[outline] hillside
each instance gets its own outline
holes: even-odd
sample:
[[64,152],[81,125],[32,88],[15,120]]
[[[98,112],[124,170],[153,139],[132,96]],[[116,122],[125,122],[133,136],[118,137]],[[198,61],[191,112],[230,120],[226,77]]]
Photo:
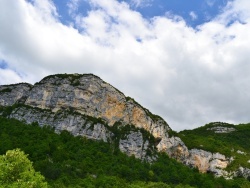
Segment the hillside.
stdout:
[[151,164],[146,162],[142,162],[134,157],[129,157],[121,152],[115,145],[111,145],[102,141],[96,141],[79,136],[75,137],[66,131],[62,131],[60,134],[56,134],[50,126],[39,127],[37,123],[29,125],[17,120],[0,117],[0,128],[1,132],[0,137],[0,156],[8,150],[16,148],[21,148],[25,153],[29,154],[29,159],[32,161],[36,171],[40,171],[45,177],[50,186],[55,187],[84,187],[91,188],[95,187],[110,188],[114,187],[135,188],[142,187],[155,188],[159,187],[164,188],[176,187],[183,188],[199,187],[210,188],[214,187],[227,188],[233,187],[250,186],[249,181],[242,179],[230,180],[226,180],[222,178],[215,178],[208,174],[201,174],[196,170],[188,168],[175,160],[170,158],[164,153],[159,155],[157,161]]
[[[147,109],[143,107],[133,99],[124,95],[123,93],[100,78],[91,74],[59,74],[47,76],[39,82],[33,85],[24,83],[0,86],[0,115],[4,118],[15,119],[30,124],[36,124],[42,127],[51,127],[56,133],[60,134],[66,131],[73,136],[103,142],[125,154],[134,157],[144,163],[156,164],[163,152],[163,154],[191,168],[203,173],[211,173],[218,177],[222,176],[228,179],[239,177],[249,178],[250,174],[248,159],[248,145],[242,143],[246,141],[247,135],[236,135],[247,130],[234,125],[222,124],[222,126],[231,126],[226,131],[237,130],[229,133],[213,133],[219,129],[221,132],[221,124],[208,125],[192,131],[185,131],[175,134],[165,120],[158,116],[153,114]],[[233,142],[229,139],[237,132]],[[229,135],[224,141],[222,135]],[[237,136],[242,138],[236,144]],[[214,136],[206,139],[209,135]],[[214,126],[216,130],[212,130]],[[217,139],[216,135],[220,135]],[[230,147],[234,144],[234,148]]]
[[[232,162],[230,164],[225,170],[231,171],[235,171],[241,166],[246,168],[250,168],[250,142],[248,141],[250,137],[250,124],[245,124],[235,125],[226,123],[218,122],[213,122],[215,123],[210,123],[196,129],[192,130],[187,130],[181,131],[178,135],[184,142],[188,148],[196,148],[205,150],[210,151],[215,153],[218,152],[227,156],[227,157],[231,157]],[[244,174],[248,177],[250,175]]]

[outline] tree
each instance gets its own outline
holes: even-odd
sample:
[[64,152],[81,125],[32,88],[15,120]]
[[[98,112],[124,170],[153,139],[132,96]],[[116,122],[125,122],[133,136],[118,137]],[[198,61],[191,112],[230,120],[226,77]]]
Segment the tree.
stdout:
[[33,169],[32,163],[27,157],[27,156],[24,152],[19,149],[14,149],[16,150],[11,150],[7,151],[5,155],[0,155],[0,187],[9,188],[47,188],[48,186],[46,182],[45,183],[45,179],[39,172],[35,172],[34,167]]

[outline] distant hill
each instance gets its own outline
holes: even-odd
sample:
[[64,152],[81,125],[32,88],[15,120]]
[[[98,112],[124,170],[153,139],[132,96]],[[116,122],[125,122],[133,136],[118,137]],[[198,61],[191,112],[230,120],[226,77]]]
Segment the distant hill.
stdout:
[[250,167],[250,124],[244,124],[236,125],[220,122],[215,122],[213,123],[209,123],[204,126],[197,128],[193,130],[187,130],[181,131],[178,135],[184,142],[188,148],[196,148],[205,150],[210,151],[214,153],[218,152],[226,156],[231,158],[231,162],[226,169],[228,171],[236,171],[240,167],[245,167],[245,172],[242,174],[240,174],[240,170],[238,175],[242,175],[249,179],[249,171],[246,169]]

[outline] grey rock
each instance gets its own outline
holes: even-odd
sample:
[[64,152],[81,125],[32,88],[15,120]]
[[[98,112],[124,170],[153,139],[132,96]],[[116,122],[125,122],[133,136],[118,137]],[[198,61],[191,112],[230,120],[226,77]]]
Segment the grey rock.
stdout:
[[100,123],[94,123],[90,121],[85,117],[84,116],[79,114],[79,115],[73,114],[75,115],[68,114],[66,111],[62,112],[53,113],[53,112],[41,110],[33,108],[20,107],[16,109],[10,114],[10,118],[14,118],[23,121],[27,122],[29,124],[36,122],[41,126],[43,126],[48,125],[53,127],[57,133],[62,132],[60,131],[66,130],[68,131],[75,136],[83,136],[89,138],[89,139],[102,140],[106,142],[111,139],[112,134],[106,127],[106,126]]
[[235,177],[244,177],[245,179],[249,179],[250,177],[250,169],[249,168],[239,167],[239,168],[235,173]]
[[126,134],[126,138],[124,138],[120,139],[119,144],[119,148],[122,152],[128,154],[126,155],[130,156],[134,155],[136,159],[137,158],[144,160],[148,160],[152,161],[152,159],[148,159],[147,153],[146,153],[149,148],[148,149],[149,143],[149,141],[147,140],[145,141],[144,142],[142,133],[140,131],[136,132],[132,131],[127,135]]
[[185,159],[189,154],[188,148],[185,145],[182,140],[178,137],[165,137],[161,139],[161,140],[157,146],[158,151],[163,151],[167,153],[171,158],[174,158],[182,162],[185,160]]
[[16,103],[24,103],[27,98],[29,94],[30,88],[31,90],[32,85],[31,85],[27,83],[19,83],[21,84],[6,85],[0,86],[0,106],[10,106]]
[[228,165],[231,162],[225,156],[219,153],[213,153],[199,149],[193,149],[189,150],[189,156],[185,159],[184,163],[189,166],[192,167],[198,168],[200,172],[206,173],[204,172],[211,172],[213,173],[217,176],[222,176],[224,173],[223,169],[225,169]]
[[237,153],[242,155],[246,155],[246,153],[240,150],[237,150]]
[[227,127],[217,126],[215,127],[209,128],[206,130],[212,130],[216,133],[229,133],[235,131],[236,131],[236,129],[232,127]]
[[44,109],[49,109],[55,112],[64,109],[71,109],[80,113],[94,117],[104,119],[111,126],[116,122],[122,122],[123,125],[132,124],[139,128],[143,128],[148,131],[157,138],[161,138],[165,136],[170,129],[167,123],[161,118],[153,115],[146,109],[141,106],[132,99],[127,97],[122,93],[109,84],[105,82],[98,77],[90,74],[84,75],[74,75],[62,76],[56,75],[45,78],[38,83],[34,85],[25,103],[27,105]]

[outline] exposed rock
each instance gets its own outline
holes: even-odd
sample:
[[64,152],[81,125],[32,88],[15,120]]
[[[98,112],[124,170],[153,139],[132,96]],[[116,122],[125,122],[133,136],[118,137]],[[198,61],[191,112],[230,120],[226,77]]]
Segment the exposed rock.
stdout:
[[228,165],[230,162],[230,160],[223,155],[219,153],[214,153],[212,157],[212,158],[209,163],[210,163],[210,166],[208,170],[209,171],[214,173],[218,176],[224,175],[223,174],[222,172],[221,169],[225,169]]
[[185,159],[189,154],[188,148],[185,145],[179,137],[164,137],[157,146],[158,151],[162,151],[166,152],[169,156],[176,159],[180,161],[184,161]]
[[[193,149],[189,151],[180,138],[169,136],[170,126],[161,118],[151,113],[136,102],[96,76],[89,74],[81,75],[76,74],[72,75],[55,75],[49,76],[32,86],[28,84],[20,84],[5,86],[0,86],[0,106],[10,106],[16,103],[21,103],[34,108],[20,107],[14,110],[9,117],[17,119],[28,123],[37,122],[40,126],[49,125],[54,127],[56,132],[67,130],[76,136],[81,135],[91,139],[102,140],[106,142],[111,139],[113,134],[110,130],[113,125],[117,122],[121,122],[121,127],[129,124],[133,125],[137,128],[141,128],[147,131],[154,136],[158,143],[156,147],[158,151],[166,152],[170,156],[189,166],[197,168],[202,172],[209,171],[218,174],[223,174],[222,169],[226,167],[229,163],[225,156],[218,154],[214,154],[201,150]],[[137,158],[144,159],[148,161],[153,161],[155,157],[151,158],[146,154],[152,150],[149,140],[143,138],[143,134],[139,131],[132,131],[124,137],[119,140],[119,146],[120,150],[128,155],[133,155]],[[105,120],[100,122],[91,121],[86,117],[89,116]],[[233,130],[229,128],[225,129],[218,126],[215,130],[220,132]]]
[[25,121],[29,124],[36,122],[41,126],[48,125],[54,127],[56,132],[60,132],[64,130],[68,131],[75,136],[84,136],[90,139],[102,140],[106,142],[110,139],[111,139],[112,133],[106,128],[104,124],[96,122],[93,122],[86,117],[80,114],[79,115],[73,114],[75,115],[69,114],[66,111],[62,112],[53,113],[53,112],[36,109],[32,108],[22,107],[16,109],[10,114],[10,118],[14,118],[19,120],[21,121]]
[[237,153],[242,155],[246,155],[246,153],[242,151],[238,150],[237,149]]
[[55,112],[61,109],[72,109],[82,114],[85,114],[93,117],[105,119],[111,127],[116,122],[121,122],[125,125],[128,124],[132,124],[139,128],[142,128],[150,132],[155,138],[161,138],[165,136],[170,129],[166,122],[161,118],[152,114],[146,109],[145,109],[133,100],[125,97],[125,95],[98,77],[90,74],[82,75],[75,74],[77,75],[58,75],[50,76],[45,78],[34,86],[31,91],[28,98],[25,103],[27,105],[44,109],[49,109]]
[[32,86],[30,84],[24,83],[19,83],[21,84],[6,85],[0,86],[0,106],[10,106],[16,103],[24,103],[27,98],[29,94],[29,90],[30,90]]
[[185,161],[187,165],[189,165],[191,167],[196,167],[198,168],[200,172],[207,172],[207,171],[209,168],[209,162],[212,157],[212,153],[202,150],[195,149],[191,149],[189,155],[188,159]]
[[202,150],[195,149],[191,149],[189,152],[189,156],[186,158],[185,163],[187,165],[191,167],[195,167],[199,169],[199,171],[204,173],[207,172],[211,172],[217,175],[217,176],[221,176],[223,175],[223,171],[220,171],[223,169],[227,167],[229,163],[229,159],[227,159],[224,155],[217,153],[213,154],[210,152]]
[[215,127],[209,128],[206,130],[212,130],[216,133],[229,133],[235,131],[236,131],[236,129],[232,127],[227,127],[217,126]]
[[235,176],[238,177],[244,177],[245,179],[249,179],[250,177],[250,169],[248,168],[239,167],[239,169],[235,172]]
[[149,161],[152,161],[153,159],[151,157],[147,156],[147,150],[149,150],[149,141],[147,140],[145,141],[144,142],[142,133],[138,131],[139,132],[135,132],[131,131],[128,135],[125,136],[125,138],[120,139],[119,144],[119,148],[122,152],[128,154],[126,155],[130,156],[134,155],[137,158]]
[[[80,114],[70,114],[66,111],[59,111],[54,113],[48,110],[43,110],[36,108],[23,107],[16,108],[8,117],[17,119],[21,121],[24,121],[29,124],[36,122],[41,126],[51,125],[55,128],[55,132],[59,133],[64,130],[67,130],[75,136],[82,136],[86,137],[90,139],[107,141],[111,141],[114,134],[110,131],[104,123],[99,123],[91,121],[89,118]],[[148,156],[146,151],[150,151],[149,145],[149,140],[144,140],[141,131],[134,132],[132,131],[124,137],[119,140],[119,149],[123,152],[130,156],[134,155],[137,158],[151,162],[156,159],[154,156]]]

